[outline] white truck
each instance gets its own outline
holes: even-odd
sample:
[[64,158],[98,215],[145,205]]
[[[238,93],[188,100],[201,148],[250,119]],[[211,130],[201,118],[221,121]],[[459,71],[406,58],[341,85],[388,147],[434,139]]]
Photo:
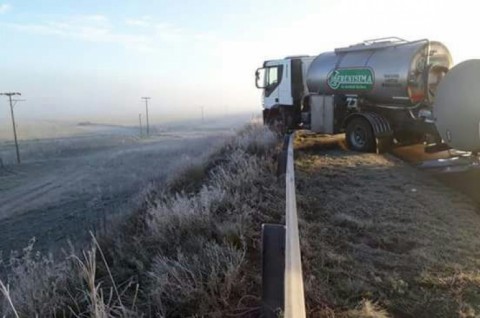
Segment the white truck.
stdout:
[[[368,152],[388,149],[392,143],[408,144],[425,142],[427,152],[440,151],[454,147],[459,150],[480,151],[480,109],[477,105],[480,95],[480,83],[477,79],[480,61],[472,60],[459,64],[457,79],[448,80],[453,65],[451,56],[446,46],[439,42],[426,40],[408,41],[398,38],[384,38],[369,41],[313,56],[291,56],[283,59],[266,61],[256,72],[256,86],[263,91],[262,103],[264,123],[275,126],[283,131],[298,129],[307,129],[317,133],[332,134],[345,132],[347,145],[353,150]],[[444,86],[441,101],[438,97],[440,86]]]

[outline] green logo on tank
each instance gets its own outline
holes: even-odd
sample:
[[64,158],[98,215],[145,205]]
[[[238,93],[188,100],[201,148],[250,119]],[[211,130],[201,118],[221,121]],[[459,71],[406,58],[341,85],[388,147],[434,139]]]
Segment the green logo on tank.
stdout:
[[334,70],[329,74],[328,79],[328,85],[331,89],[336,90],[371,90],[373,86],[374,82],[374,78],[373,73],[370,68],[356,68],[348,69],[338,69]]

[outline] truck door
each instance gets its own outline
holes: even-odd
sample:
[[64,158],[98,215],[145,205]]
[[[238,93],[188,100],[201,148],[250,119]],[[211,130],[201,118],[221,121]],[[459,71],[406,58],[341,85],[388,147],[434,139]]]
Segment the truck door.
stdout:
[[280,91],[279,87],[280,85],[283,73],[283,65],[276,65],[274,66],[270,66],[266,67],[265,74],[264,102],[264,108],[269,109],[274,106],[280,103],[279,99]]
[[279,87],[279,104],[286,106],[290,106],[293,105],[292,90],[292,64],[290,59],[285,59],[283,62],[283,69],[280,86]]

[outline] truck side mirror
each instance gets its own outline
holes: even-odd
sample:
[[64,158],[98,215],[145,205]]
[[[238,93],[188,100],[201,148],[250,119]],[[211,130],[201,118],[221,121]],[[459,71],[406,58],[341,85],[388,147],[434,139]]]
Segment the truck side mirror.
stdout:
[[[262,73],[264,73],[265,68],[258,68],[255,73],[255,84],[257,88],[261,89],[265,88],[263,81],[264,77]],[[259,83],[262,82],[261,84]]]

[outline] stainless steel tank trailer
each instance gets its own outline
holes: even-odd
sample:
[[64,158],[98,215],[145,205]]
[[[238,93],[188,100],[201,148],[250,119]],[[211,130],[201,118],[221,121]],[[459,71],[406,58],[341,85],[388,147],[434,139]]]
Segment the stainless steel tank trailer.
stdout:
[[387,150],[393,143],[404,144],[425,143],[427,152],[435,152],[453,148],[474,153],[480,150],[480,60],[468,60],[454,67],[449,50],[442,43],[425,39],[414,41],[408,41],[398,38],[381,38],[319,54],[318,56],[292,56],[277,60],[267,60],[256,72],[256,86],[263,91],[262,103],[264,123],[275,126],[283,131],[305,129],[324,134],[345,133],[347,146],[353,150],[366,152]]

